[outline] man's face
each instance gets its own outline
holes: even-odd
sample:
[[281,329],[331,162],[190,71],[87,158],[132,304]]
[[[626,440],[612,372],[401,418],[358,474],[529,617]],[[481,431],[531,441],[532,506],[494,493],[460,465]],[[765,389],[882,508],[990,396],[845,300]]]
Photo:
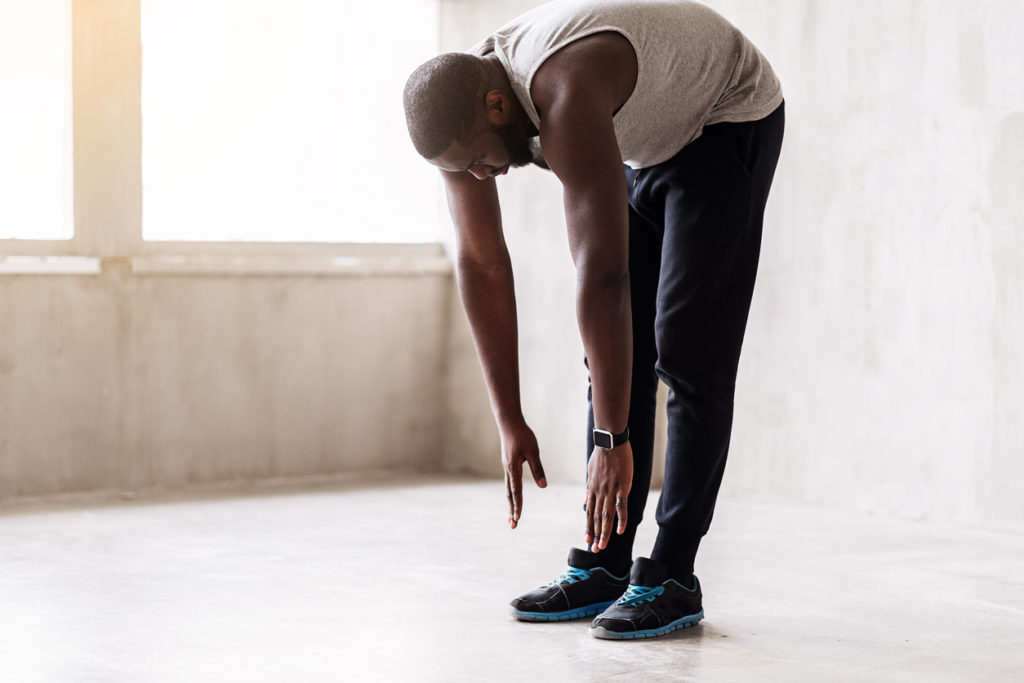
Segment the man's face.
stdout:
[[493,132],[499,136],[507,151],[510,165],[517,168],[525,166],[532,162],[533,156],[529,144],[529,140],[516,125],[512,123],[493,127]]
[[483,132],[479,133],[464,147],[456,140],[439,156],[428,161],[444,170],[456,172],[467,171],[480,180],[505,174],[510,167],[522,167],[532,162],[532,155],[527,138],[516,125],[511,123],[502,125],[489,124]]

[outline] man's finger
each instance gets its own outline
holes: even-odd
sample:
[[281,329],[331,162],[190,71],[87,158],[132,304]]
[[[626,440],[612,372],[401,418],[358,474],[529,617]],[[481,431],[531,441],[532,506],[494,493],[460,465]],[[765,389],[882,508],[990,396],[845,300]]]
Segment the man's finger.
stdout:
[[547,484],[543,467],[538,454],[534,454],[528,461],[532,475],[537,485],[541,488],[545,488]]
[[506,491],[506,495],[508,506],[508,521],[511,528],[515,528],[515,524],[513,518],[513,500],[510,483],[510,478],[507,469],[504,473],[504,479]]
[[513,502],[513,519],[516,524],[520,518],[522,509],[522,468],[520,464],[519,466],[513,466],[510,476],[511,480],[511,486]]
[[600,543],[602,549],[606,547],[610,539],[614,523],[615,513],[613,503],[610,499],[606,499],[602,508],[602,527]]
[[592,544],[594,540],[594,524],[595,496],[588,490],[586,505],[585,503],[585,541],[588,546]]
[[592,510],[593,526],[592,543],[591,552],[597,552],[601,549],[600,544],[600,539],[602,523],[600,501],[599,499],[595,499]]
[[615,508],[616,515],[618,518],[618,524],[617,533],[620,535],[624,533],[626,528],[628,515],[628,501],[625,496],[616,497]]

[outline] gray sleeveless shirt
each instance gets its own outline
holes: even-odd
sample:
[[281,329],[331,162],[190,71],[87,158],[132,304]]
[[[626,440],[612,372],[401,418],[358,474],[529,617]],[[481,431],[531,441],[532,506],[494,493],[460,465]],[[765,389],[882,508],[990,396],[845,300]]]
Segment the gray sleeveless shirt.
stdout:
[[539,7],[510,22],[470,50],[475,56],[495,55],[503,65],[516,96],[535,126],[540,127],[539,117],[529,92],[533,77],[545,60],[567,44],[591,34],[607,31],[620,33],[631,43],[637,55],[638,69],[637,81],[632,94],[614,116],[613,123],[623,162],[633,168],[649,167],[669,159],[700,135],[704,126],[722,122],[740,122],[760,119],[771,113],[782,101],[781,86],[767,60],[739,30],[710,8],[688,0],[559,0]]

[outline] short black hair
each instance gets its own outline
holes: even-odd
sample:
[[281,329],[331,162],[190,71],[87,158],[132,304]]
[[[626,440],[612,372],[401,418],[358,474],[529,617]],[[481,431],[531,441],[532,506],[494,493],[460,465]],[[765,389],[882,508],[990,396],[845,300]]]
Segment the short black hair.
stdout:
[[408,130],[414,146],[419,154],[428,160],[442,154],[454,141],[467,142],[477,110],[483,99],[487,83],[487,73],[481,58],[465,53],[444,53],[426,62],[412,73],[406,84],[403,97]]

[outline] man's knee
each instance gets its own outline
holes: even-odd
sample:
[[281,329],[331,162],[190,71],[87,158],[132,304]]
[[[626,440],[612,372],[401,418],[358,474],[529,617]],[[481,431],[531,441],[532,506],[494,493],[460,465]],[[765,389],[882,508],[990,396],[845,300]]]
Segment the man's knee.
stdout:
[[674,392],[713,397],[731,402],[735,389],[742,338],[737,339],[735,334],[708,321],[671,326],[665,321],[659,321],[656,337],[658,352],[655,370],[659,378]]
[[655,368],[657,375],[666,385],[675,398],[687,400],[711,401],[731,406],[735,394],[736,366],[722,368],[713,363],[704,361],[697,357],[682,357],[669,354],[659,357]]

